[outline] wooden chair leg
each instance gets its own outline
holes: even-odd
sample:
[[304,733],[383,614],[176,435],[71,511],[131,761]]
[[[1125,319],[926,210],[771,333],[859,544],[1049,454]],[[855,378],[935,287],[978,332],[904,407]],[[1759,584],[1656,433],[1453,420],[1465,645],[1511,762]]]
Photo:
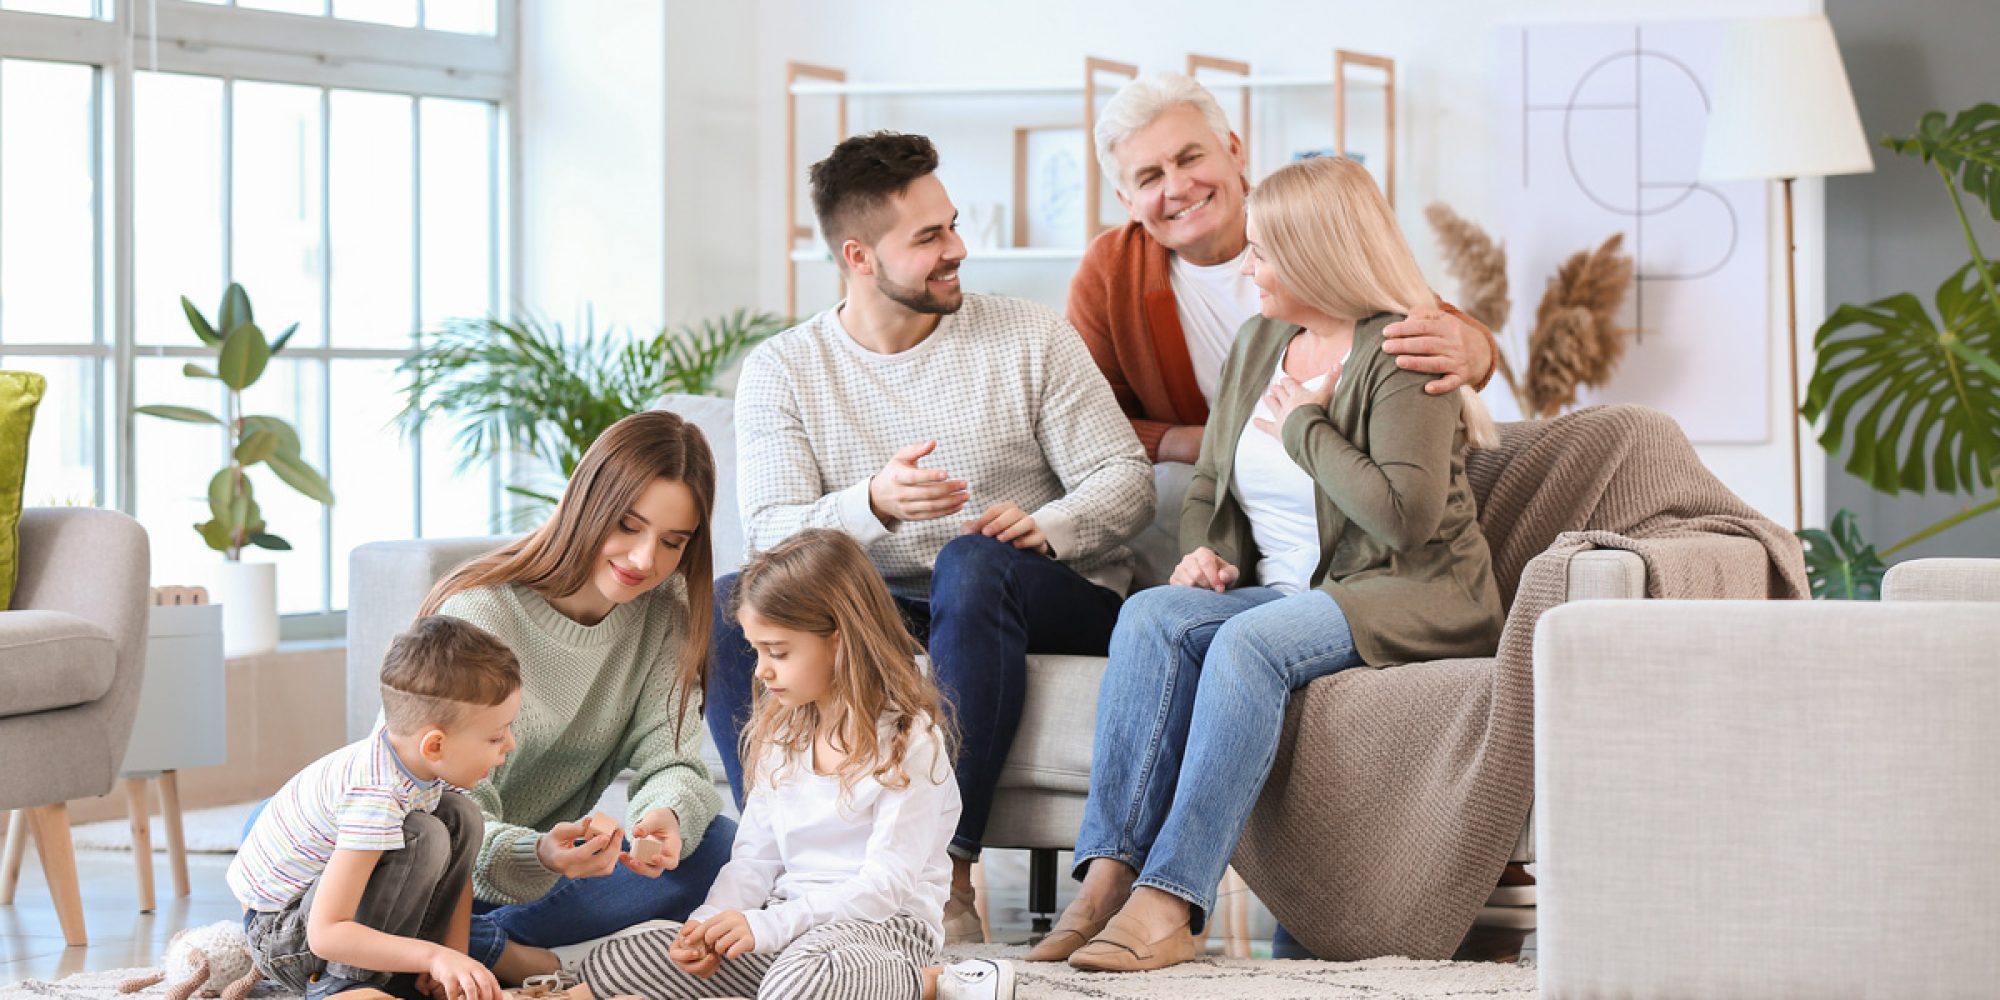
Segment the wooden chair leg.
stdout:
[[6,829],[4,862],[0,862],[0,905],[11,905],[14,900],[27,844],[30,838],[27,809],[15,809],[10,815]]
[[163,822],[169,851],[175,894],[176,898],[188,898],[191,892],[184,838],[183,821],[177,786],[177,772],[169,770],[161,773],[158,780],[161,794]]
[[132,842],[138,885],[139,912],[146,913],[154,911],[156,907],[151,844],[149,790],[146,778],[130,778],[125,781]]
[[27,810],[41,863],[67,944],[75,949],[87,945],[82,902],[66,803],[58,803]]

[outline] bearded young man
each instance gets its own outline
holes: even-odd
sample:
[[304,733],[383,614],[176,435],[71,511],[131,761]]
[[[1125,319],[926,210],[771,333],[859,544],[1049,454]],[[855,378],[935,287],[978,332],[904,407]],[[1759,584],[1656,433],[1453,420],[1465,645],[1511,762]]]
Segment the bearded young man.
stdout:
[[[763,550],[810,526],[843,530],[862,542],[929,654],[962,736],[956,771],[964,811],[952,842],[954,888],[944,919],[949,944],[980,940],[969,867],[978,856],[998,779],[1023,711],[1028,653],[1104,655],[1133,569],[1124,541],[1152,520],[1156,493],[1150,464],[1078,334],[1054,311],[1023,300],[961,292],[958,275],[966,250],[928,138],[880,131],[845,140],[810,171],[813,203],[823,234],[847,280],[848,298],[757,348],[745,362],[737,390],[740,503],[748,547]],[[735,577],[720,580],[705,714],[740,804],[745,786],[735,747],[748,711],[756,656],[726,608]]]

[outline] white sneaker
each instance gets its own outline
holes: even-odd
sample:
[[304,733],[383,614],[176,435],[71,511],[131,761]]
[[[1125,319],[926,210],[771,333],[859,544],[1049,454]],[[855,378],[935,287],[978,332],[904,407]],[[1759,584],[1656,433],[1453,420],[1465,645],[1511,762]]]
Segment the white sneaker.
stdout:
[[1015,984],[1012,963],[1006,960],[968,959],[943,968],[937,984],[937,1000],[1015,1000]]

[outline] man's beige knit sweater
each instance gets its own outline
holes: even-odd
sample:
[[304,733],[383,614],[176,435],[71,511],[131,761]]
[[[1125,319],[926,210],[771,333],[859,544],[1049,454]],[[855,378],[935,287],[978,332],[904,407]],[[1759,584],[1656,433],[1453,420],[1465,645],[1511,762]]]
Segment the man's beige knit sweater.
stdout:
[[536,858],[539,835],[559,822],[584,818],[615,777],[628,766],[634,770],[627,824],[662,806],[675,810],[681,825],[683,859],[695,850],[721,804],[701,754],[700,692],[689,698],[684,719],[678,677],[687,612],[684,584],[675,576],[648,595],[616,608],[596,626],[584,626],[559,613],[531,589],[515,586],[481,588],[452,595],[440,610],[490,631],[517,653],[523,674],[523,704],[514,728],[518,749],[470,793],[485,815],[484,841],[474,875],[475,898],[495,905],[528,902],[543,896],[559,879]]

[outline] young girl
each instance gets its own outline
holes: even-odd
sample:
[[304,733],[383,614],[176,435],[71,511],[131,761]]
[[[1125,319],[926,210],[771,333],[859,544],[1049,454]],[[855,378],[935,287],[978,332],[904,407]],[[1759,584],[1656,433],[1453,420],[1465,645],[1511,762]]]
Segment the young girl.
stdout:
[[899,998],[1005,1000],[1014,996],[1011,966],[979,959],[939,968],[943,916],[952,871],[947,847],[962,809],[951,765],[952,736],[937,687],[915,659],[923,650],[907,631],[879,574],[855,540],[835,530],[806,530],[750,561],[734,593],[737,617],[757,654],[757,705],[744,734],[742,753],[750,788],[733,853],[705,902],[685,923],[608,941],[586,956],[580,968],[586,995],[650,997]]

